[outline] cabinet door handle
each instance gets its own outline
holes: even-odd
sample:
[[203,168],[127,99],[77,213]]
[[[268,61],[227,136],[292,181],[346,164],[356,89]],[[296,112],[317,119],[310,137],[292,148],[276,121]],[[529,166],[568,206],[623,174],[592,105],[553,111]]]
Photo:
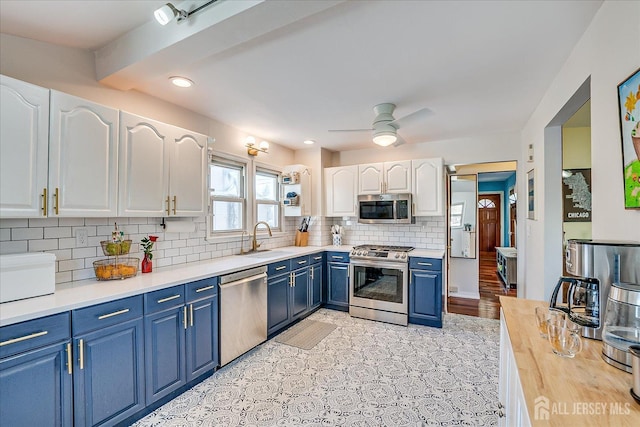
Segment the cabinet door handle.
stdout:
[[212,284],[211,286],[207,286],[202,288],[196,289],[196,291],[194,292],[198,293],[209,290],[214,288],[214,287]]
[[189,322],[191,327],[193,327],[194,323],[194,317],[193,304],[190,304],[189,308],[190,314],[190,322]]
[[173,214],[176,215],[177,205],[177,196],[174,195],[173,200]]
[[42,331],[40,332],[34,333],[20,337],[0,342],[0,347],[16,343],[35,338],[48,334],[48,331]]
[[66,345],[67,361],[67,366],[68,374],[72,376],[73,371],[72,364],[73,366],[72,355],[72,347],[71,343],[67,343]]
[[275,270],[278,271],[285,269],[287,267],[284,265],[282,266],[276,267]]
[[318,256],[313,258],[315,259],[313,260],[321,260],[322,258],[322,256]]
[[47,215],[47,188],[45,188],[44,187],[42,196],[43,200],[42,203],[42,207],[41,209],[44,217],[48,216]]
[[59,213],[59,188],[56,188],[54,194],[54,212],[57,216]]
[[180,298],[181,295],[179,294],[177,294],[170,297],[168,297],[161,299],[157,300],[157,303],[162,303],[170,301],[175,299]]
[[166,201],[166,213],[168,217],[170,214],[170,196],[167,196]]
[[80,370],[83,370],[84,368],[84,354],[83,343],[83,339],[80,339],[78,343],[79,353],[79,364]]
[[98,320],[101,320],[119,315],[124,314],[130,311],[130,309],[123,309],[118,311],[102,315],[98,317]]
[[183,322],[184,328],[186,331],[187,327],[187,310],[187,306],[184,306],[183,309]]
[[333,255],[332,258],[334,259],[338,259],[342,260],[343,258],[343,256],[337,256]]
[[313,280],[314,278],[314,267],[311,267],[310,270],[310,279]]
[[305,264],[308,262],[305,260],[300,260],[302,261],[298,261],[299,266],[300,265]]
[[416,264],[420,265],[425,266],[431,266],[434,264],[430,263],[419,262]]

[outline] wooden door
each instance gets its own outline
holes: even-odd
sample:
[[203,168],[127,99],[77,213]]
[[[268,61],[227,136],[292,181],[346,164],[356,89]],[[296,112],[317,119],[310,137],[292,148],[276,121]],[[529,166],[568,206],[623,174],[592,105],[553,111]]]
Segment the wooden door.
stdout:
[[501,246],[500,242],[501,236],[501,203],[499,194],[480,194],[478,198],[479,244],[479,250],[487,252],[494,251],[496,246]]

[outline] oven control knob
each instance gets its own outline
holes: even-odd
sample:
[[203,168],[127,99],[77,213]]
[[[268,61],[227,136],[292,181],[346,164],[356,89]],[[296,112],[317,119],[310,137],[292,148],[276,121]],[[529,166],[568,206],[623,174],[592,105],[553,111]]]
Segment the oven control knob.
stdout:
[[398,258],[399,258],[400,255],[397,253],[395,255],[396,260]]
[[405,259],[407,255],[404,253],[400,256],[404,259]]
[[357,254],[359,256],[363,255],[363,251],[358,251]]

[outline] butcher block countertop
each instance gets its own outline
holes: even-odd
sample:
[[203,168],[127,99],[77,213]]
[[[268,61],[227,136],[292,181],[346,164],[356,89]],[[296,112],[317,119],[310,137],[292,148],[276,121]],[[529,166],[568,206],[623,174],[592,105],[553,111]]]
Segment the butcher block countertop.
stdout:
[[[539,336],[535,322],[534,308],[538,306],[549,306],[546,302],[500,296],[500,302],[513,350],[530,420],[534,426],[640,426],[640,406],[631,396],[629,391],[632,386],[632,375],[607,364],[601,358],[602,342],[583,338],[583,350],[572,359],[559,357],[553,353],[548,342]],[[535,420],[535,400],[540,396],[547,397],[550,413],[549,420]]]

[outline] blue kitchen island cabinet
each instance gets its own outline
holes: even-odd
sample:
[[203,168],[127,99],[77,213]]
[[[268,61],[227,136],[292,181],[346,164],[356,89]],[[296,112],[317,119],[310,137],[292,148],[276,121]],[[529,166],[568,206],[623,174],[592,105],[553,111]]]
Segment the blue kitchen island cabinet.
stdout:
[[291,320],[295,320],[307,313],[309,306],[309,276],[309,256],[302,256],[291,260],[292,271],[291,276],[290,302],[291,306]]
[[218,344],[218,301],[217,296],[218,278],[214,277],[145,294],[145,330],[146,404],[149,405],[177,390],[199,376],[213,370],[218,364],[219,359]]
[[333,251],[328,253],[326,258],[328,267],[327,274],[327,299],[326,304],[328,308],[344,311],[348,311],[349,307],[349,254],[346,252],[337,252]]
[[0,405],[0,425],[21,427],[44,426],[73,426],[72,372],[73,368],[69,369],[67,363],[72,360],[70,334],[70,316],[69,312],[25,322],[0,328]]
[[75,353],[73,368],[74,395],[74,426],[114,425],[145,408],[144,389],[143,309],[142,295],[127,298],[72,311],[73,346]]
[[267,290],[268,300],[267,304],[268,308],[268,336],[286,326],[291,318],[289,298],[291,278],[291,267],[290,260],[283,260],[268,265],[267,270]]
[[442,259],[424,258],[410,257],[409,307],[409,323],[438,327],[442,328]]

